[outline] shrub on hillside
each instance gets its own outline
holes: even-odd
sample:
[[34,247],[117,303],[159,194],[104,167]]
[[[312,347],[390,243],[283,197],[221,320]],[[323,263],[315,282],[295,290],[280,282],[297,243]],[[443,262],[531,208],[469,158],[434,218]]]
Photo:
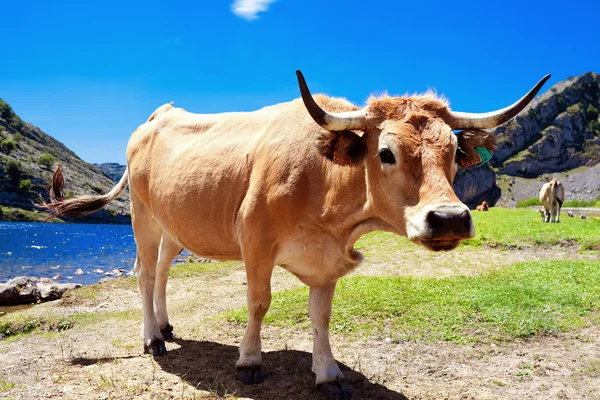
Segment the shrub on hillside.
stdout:
[[8,176],[9,180],[12,184],[16,186],[20,182],[21,172],[21,164],[17,161],[12,159],[8,160],[4,166],[4,173]]
[[19,190],[22,194],[26,195],[32,193],[33,189],[33,184],[30,179],[26,179],[19,182]]
[[40,166],[44,168],[49,169],[53,166],[56,161],[56,157],[50,154],[45,154],[37,158],[36,163]]
[[16,144],[13,140],[7,139],[3,140],[0,140],[0,151],[8,155],[9,154],[16,148]]
[[599,111],[591,104],[590,103],[586,111],[586,115],[588,120],[597,120],[599,115]]

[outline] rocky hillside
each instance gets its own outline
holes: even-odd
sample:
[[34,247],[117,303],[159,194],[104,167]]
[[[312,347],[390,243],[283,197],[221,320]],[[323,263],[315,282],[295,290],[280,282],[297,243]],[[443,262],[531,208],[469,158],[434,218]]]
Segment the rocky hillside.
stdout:
[[117,163],[102,163],[100,164],[92,164],[98,168],[109,176],[114,182],[118,182],[122,176],[127,166]]
[[[96,167],[82,160],[68,148],[36,127],[22,121],[7,103],[0,99],[0,207],[5,210],[34,210],[33,203],[41,193],[45,198],[51,179],[52,173],[59,161],[62,167],[65,180],[65,193],[68,198],[84,194],[107,193],[115,184],[106,174]],[[122,196],[105,209],[78,220],[84,222],[130,223],[128,200],[127,196]],[[30,215],[31,213],[23,212],[16,215]]]
[[[578,176],[600,162],[600,124],[599,119],[600,99],[600,80],[598,74],[591,72],[559,82],[537,98],[515,118],[508,123],[489,131],[498,137],[498,147],[490,163],[492,168],[485,166],[460,171],[455,184],[455,189],[463,201],[470,205],[474,205],[485,199],[493,205],[502,197],[501,204],[510,205],[522,198],[537,196],[541,183],[560,173],[567,176],[569,171],[576,169],[570,176],[571,185],[578,186]],[[569,193],[569,199],[577,199],[586,200],[597,193],[600,181],[593,179],[597,175],[592,172],[582,175],[586,182],[586,189],[574,187]],[[524,190],[512,190],[512,185],[519,182]],[[496,174],[500,180],[508,183],[508,185],[496,185]],[[525,190],[527,184],[535,187]]]

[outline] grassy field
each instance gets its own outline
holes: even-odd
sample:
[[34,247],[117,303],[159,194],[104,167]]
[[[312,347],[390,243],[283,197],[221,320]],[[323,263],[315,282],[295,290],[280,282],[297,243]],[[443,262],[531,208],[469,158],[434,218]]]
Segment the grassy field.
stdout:
[[[361,338],[391,338],[398,341],[411,340],[447,340],[461,343],[468,342],[508,340],[540,334],[550,334],[598,321],[600,306],[600,261],[579,262],[563,261],[521,263],[505,269],[473,277],[460,276],[442,279],[401,277],[354,277],[342,279],[337,288],[333,307],[332,332],[351,333]],[[264,322],[279,326],[309,329],[310,325],[306,309],[309,289],[301,288],[278,293]],[[232,322],[244,323],[248,320],[246,309],[224,314]]]
[[[474,388],[505,398],[557,398],[565,386],[575,388],[563,398],[597,398],[589,388],[600,387],[600,333],[600,219],[563,219],[560,224],[543,224],[534,210],[493,208],[488,212],[473,212],[477,235],[450,253],[431,253],[394,234],[371,232],[356,243],[367,259],[355,273],[339,281],[334,300],[331,328],[335,356],[343,363],[360,398],[394,398],[399,392],[416,399],[468,396]],[[163,360],[140,356],[139,324],[141,320],[140,302],[135,278],[116,279],[71,291],[57,304],[38,306],[0,316],[0,356],[5,364],[0,371],[0,397],[34,398],[39,394],[30,383],[35,380],[46,392],[68,398],[130,398],[139,396],[155,398],[295,398],[303,400],[321,398],[312,388],[310,368],[310,324],[307,313],[308,290],[294,277],[278,268],[273,275],[273,302],[265,320],[263,348],[271,371],[265,384],[250,388],[239,384],[232,368],[246,320],[244,263],[182,263],[171,268],[168,297],[171,320],[183,340],[169,346],[170,356]],[[449,366],[473,368],[453,380],[435,378],[447,375]],[[61,392],[65,383],[77,392],[70,397]],[[309,360],[307,366],[294,366],[298,357]],[[45,381],[39,378],[43,371],[52,378]],[[296,384],[287,384],[291,373]]]
[[[477,248],[486,247],[512,249],[517,249],[525,246],[548,247],[557,245],[562,246],[575,246],[582,250],[600,250],[600,219],[594,218],[584,220],[576,218],[562,218],[560,224],[542,224],[540,213],[532,210],[516,209],[490,208],[489,212],[472,212],[473,218],[476,229],[476,237],[462,243],[461,247],[470,247]],[[362,250],[366,256],[373,256],[377,257],[378,253],[400,250],[412,251],[413,247],[407,239],[393,234],[382,232],[375,232],[361,238],[356,244],[356,248]]]
[[[569,200],[565,201],[562,205],[563,208],[570,208],[568,207],[577,208],[586,208],[591,207],[596,208],[600,208],[600,199],[585,201],[587,200]],[[534,206],[541,206],[540,198],[526,198],[518,201],[516,207],[519,208],[524,208]]]

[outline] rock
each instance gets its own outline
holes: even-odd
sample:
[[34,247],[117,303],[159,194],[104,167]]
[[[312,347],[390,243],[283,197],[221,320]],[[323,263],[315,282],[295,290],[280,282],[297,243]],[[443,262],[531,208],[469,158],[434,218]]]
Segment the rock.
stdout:
[[39,283],[38,287],[40,294],[40,299],[43,301],[55,300],[61,298],[65,291],[82,287],[82,284],[75,284],[69,283],[65,284],[57,283],[49,283],[51,284],[43,283]]
[[8,281],[4,284],[0,284],[0,305],[11,305],[26,304],[36,302],[40,297],[40,293],[35,282],[31,278],[25,277],[18,277]]
[[460,200],[470,207],[473,208],[485,200],[489,205],[494,205],[499,198],[501,193],[496,183],[496,178],[494,172],[489,165],[485,164],[478,167],[473,167],[459,170],[454,181],[454,189]]
[[119,278],[125,276],[125,271],[120,269],[113,269],[111,272],[111,274],[116,275],[114,276]]
[[[81,284],[62,284],[54,282],[46,283],[41,282],[36,284],[33,279],[26,277],[18,277],[8,281],[4,284],[0,284],[0,305],[7,306],[33,303],[41,301],[55,300],[61,297],[65,291],[76,288],[81,287]],[[47,280],[49,278],[43,278]]]
[[76,275],[80,275],[84,274],[84,271],[82,269],[78,269],[73,273]]
[[40,277],[42,278],[39,278],[38,282],[41,283],[51,283],[54,281],[50,278],[44,277]]
[[52,278],[53,280],[62,279],[62,276],[60,275],[56,275]]

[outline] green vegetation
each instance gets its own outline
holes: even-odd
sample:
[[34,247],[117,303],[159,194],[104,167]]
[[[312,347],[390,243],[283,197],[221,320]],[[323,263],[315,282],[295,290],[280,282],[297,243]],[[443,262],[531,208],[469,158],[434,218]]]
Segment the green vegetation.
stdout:
[[584,208],[589,207],[600,207],[600,198],[599,198],[595,200],[584,201],[586,200],[568,200],[563,203],[562,207]]
[[[440,279],[403,277],[351,277],[340,280],[335,294],[331,327],[332,331],[379,338],[390,337],[400,340],[445,340],[462,343],[507,340],[539,334],[548,334],[581,326],[599,318],[600,304],[600,261],[548,261],[547,262],[523,263],[497,271],[473,277],[461,276]],[[310,324],[307,313],[308,288],[303,288],[276,293],[264,322],[279,326],[306,329]],[[241,323],[246,322],[246,308],[221,315],[232,322]]]
[[36,160],[37,164],[42,167],[50,170],[57,160],[56,157],[50,154],[45,154],[41,156]]
[[19,191],[24,195],[30,195],[33,191],[33,183],[28,179],[24,180],[19,181]]
[[[587,207],[600,207],[600,197],[599,199],[586,201],[587,200],[568,200],[563,203],[562,207],[584,208]],[[523,199],[518,201],[516,207],[519,208],[525,208],[535,206],[540,206],[541,208],[541,203],[538,198],[529,198],[527,199]]]
[[532,206],[541,206],[541,202],[540,202],[539,198],[526,198],[528,199],[523,199],[518,201],[516,207],[519,208],[524,208]]
[[40,315],[30,312],[19,312],[11,313],[0,319],[0,339],[15,340],[32,333],[53,332],[62,332],[73,328],[76,326],[84,326],[95,323],[112,319],[123,320],[131,320],[139,317],[138,310],[128,310],[124,311],[96,312],[79,313],[66,316],[62,316],[52,313],[45,313]]
[[7,139],[3,139],[5,140],[0,140],[0,151],[8,155],[16,148],[16,144],[13,140]]
[[590,103],[586,111],[586,116],[588,120],[597,120],[599,116],[599,111]]
[[[32,211],[14,207],[2,206],[2,211],[0,214],[0,220],[7,221],[16,221],[39,222],[43,221],[47,215],[44,213],[36,211]],[[51,221],[53,223],[64,223],[64,220],[56,218]]]
[[465,241],[463,246],[485,246],[511,248],[527,245],[539,246],[560,245],[579,245],[580,249],[587,250],[600,249],[600,219],[591,219],[583,220],[576,218],[563,217],[559,224],[545,224],[541,222],[541,216],[537,211],[522,209],[513,209],[492,208],[486,213],[472,213],[477,233],[475,238]]
[[14,128],[18,129],[22,127],[23,123],[21,119],[17,116],[9,105],[4,101],[0,99],[0,118],[6,121],[6,123]]
[[14,316],[10,315],[0,320],[0,337],[6,338],[29,333],[39,330],[46,331],[63,331],[72,328],[74,324],[74,319],[70,317],[63,317],[49,316],[45,317],[37,316],[29,316],[17,313]]
[[204,276],[219,275],[224,273],[235,267],[242,265],[242,261],[230,261],[226,262],[221,262],[217,263],[207,262],[203,263],[195,262],[173,265],[169,272],[169,278],[184,278],[196,276]]
[[578,114],[581,112],[582,106],[581,108],[581,103],[576,103],[572,105],[567,107],[567,112],[570,114]]
[[15,160],[11,159],[6,162],[4,166],[4,171],[8,176],[9,180],[12,184],[16,186],[20,182],[21,174],[21,163]]
[[0,375],[0,392],[5,392],[10,390],[14,388],[15,386],[15,384],[11,382],[8,381],[4,375]]

